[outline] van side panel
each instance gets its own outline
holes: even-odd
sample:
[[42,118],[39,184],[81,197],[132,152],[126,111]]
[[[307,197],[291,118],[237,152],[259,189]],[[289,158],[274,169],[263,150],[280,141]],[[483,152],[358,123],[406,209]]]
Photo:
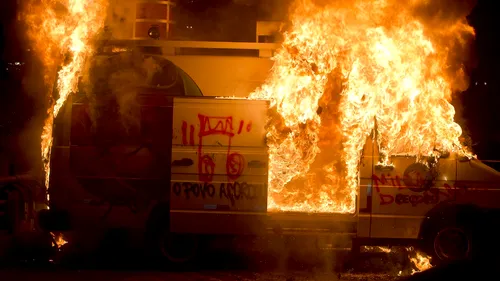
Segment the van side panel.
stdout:
[[[424,164],[418,163],[416,157],[394,156],[390,158],[394,167],[384,167],[376,166],[372,178],[373,189],[371,237],[376,238],[418,238],[420,227],[428,211],[442,201],[454,200],[455,193],[451,188],[456,180],[456,159],[439,159],[434,174],[425,168]],[[429,180],[427,185],[425,180]]]

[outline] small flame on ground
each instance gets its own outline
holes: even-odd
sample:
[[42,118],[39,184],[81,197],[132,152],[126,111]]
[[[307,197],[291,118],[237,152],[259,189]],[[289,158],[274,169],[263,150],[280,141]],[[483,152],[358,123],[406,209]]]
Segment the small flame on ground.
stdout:
[[[394,248],[382,246],[365,246],[361,247],[361,252],[380,253],[403,253],[407,254],[407,258],[408,258],[412,265],[411,274],[412,275],[416,273],[424,271],[432,267],[431,261],[432,257],[418,250],[413,247],[396,247]],[[399,276],[403,275],[403,271],[400,270],[397,275]]]
[[432,266],[431,261],[431,257],[419,251],[415,251],[415,257],[410,257],[409,255],[410,260],[416,269],[413,269],[411,275],[415,274],[415,273],[424,271],[431,268]]
[[[84,68],[86,59],[93,53],[93,41],[103,26],[106,13],[107,1],[103,0],[45,0],[37,1],[27,1],[25,8],[25,18],[28,25],[28,35],[33,44],[33,48],[44,66],[44,80],[46,87],[50,89],[47,95],[49,104],[41,136],[41,153],[45,175],[45,187],[49,189],[50,169],[50,158],[53,141],[52,133],[54,122],[69,95],[77,90],[78,82]],[[57,81],[57,95],[52,92],[53,84]],[[47,194],[47,201],[50,199]]]
[[62,246],[63,246],[69,242],[65,240],[62,233],[54,234],[53,232],[49,233],[52,235],[54,242],[52,242],[52,246],[55,247],[56,245],[59,250]]

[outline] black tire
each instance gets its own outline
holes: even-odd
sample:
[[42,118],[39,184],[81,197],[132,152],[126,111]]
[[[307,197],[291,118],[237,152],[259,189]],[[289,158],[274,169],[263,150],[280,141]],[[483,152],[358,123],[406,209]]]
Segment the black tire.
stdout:
[[198,253],[199,245],[199,239],[197,235],[191,234],[178,234],[165,230],[159,238],[158,245],[161,256],[167,260],[171,263],[180,264],[186,264],[194,261]]
[[469,224],[445,224],[434,227],[424,240],[424,251],[428,253],[432,258],[431,263],[434,265],[446,264],[458,261],[468,260],[476,256],[479,249],[479,244],[473,227]]
[[147,223],[147,230],[145,238],[147,247],[154,260],[159,263],[160,266],[174,264],[178,266],[182,264],[186,265],[195,260],[197,256],[200,243],[197,235],[191,234],[182,234],[172,233],[170,230],[169,205],[165,204],[158,204],[152,211]]

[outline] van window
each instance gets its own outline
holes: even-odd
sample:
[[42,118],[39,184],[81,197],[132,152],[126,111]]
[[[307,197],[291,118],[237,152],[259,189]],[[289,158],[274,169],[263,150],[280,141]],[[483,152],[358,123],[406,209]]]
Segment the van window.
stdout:
[[203,96],[203,95],[197,84],[195,82],[189,75],[180,68],[177,67],[178,72],[180,76],[182,79],[184,86],[184,95],[187,96]]

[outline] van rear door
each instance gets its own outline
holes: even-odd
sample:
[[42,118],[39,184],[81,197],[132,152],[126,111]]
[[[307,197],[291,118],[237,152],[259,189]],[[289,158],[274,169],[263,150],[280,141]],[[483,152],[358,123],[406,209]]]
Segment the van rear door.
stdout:
[[267,208],[268,157],[265,139],[265,125],[267,117],[268,102],[256,100],[208,98],[174,98],[173,107],[173,132],[171,165],[170,218],[171,231],[182,233],[233,233],[237,234],[250,233],[264,229],[259,223],[266,216]]

